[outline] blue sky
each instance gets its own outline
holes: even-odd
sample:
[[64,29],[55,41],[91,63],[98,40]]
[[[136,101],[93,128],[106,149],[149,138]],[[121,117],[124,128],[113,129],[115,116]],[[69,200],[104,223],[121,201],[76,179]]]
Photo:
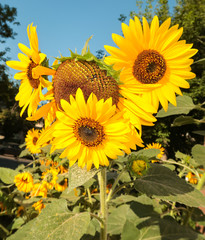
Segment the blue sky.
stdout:
[[[18,60],[17,57],[19,50],[17,45],[19,42],[27,45],[29,44],[26,31],[28,24],[32,23],[36,26],[39,40],[39,47],[41,51],[47,55],[51,64],[54,60],[54,57],[60,56],[60,52],[64,56],[70,56],[69,49],[73,51],[77,50],[78,53],[80,53],[87,39],[92,35],[94,35],[89,44],[92,53],[95,54],[98,49],[104,49],[104,45],[114,45],[111,35],[114,33],[121,34],[121,25],[118,19],[121,13],[127,16],[129,15],[130,11],[137,11],[135,0],[72,0],[34,0],[20,0],[16,1],[12,0],[1,0],[1,4],[7,4],[13,7],[16,7],[18,12],[17,19],[20,23],[20,26],[15,27],[14,29],[18,34],[14,40],[7,40],[6,45],[12,50],[6,55],[13,60]],[[176,0],[171,0],[170,2],[171,6]],[[10,70],[11,75],[17,71]],[[128,24],[128,18],[126,22]]]

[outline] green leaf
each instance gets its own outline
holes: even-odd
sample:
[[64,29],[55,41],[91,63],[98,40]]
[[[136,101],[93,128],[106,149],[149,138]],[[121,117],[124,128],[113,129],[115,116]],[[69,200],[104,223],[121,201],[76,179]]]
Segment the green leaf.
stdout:
[[205,206],[205,198],[201,192],[195,189],[190,185],[183,179],[179,178],[176,174],[169,169],[158,164],[156,165],[152,164],[150,169],[148,169],[147,174],[135,180],[134,185],[136,190],[143,193],[147,194],[148,196],[152,196],[158,199],[168,200],[170,201],[177,202],[193,207]]
[[126,221],[129,221],[135,224],[139,224],[149,219],[157,220],[159,217],[158,213],[155,212],[153,206],[153,200],[146,196],[147,195],[143,195],[141,196],[134,199],[136,200],[132,199],[135,200],[129,204],[131,205],[125,204],[121,205],[117,208],[114,208],[111,212],[108,218],[108,232],[112,235],[118,234],[122,233],[124,226],[126,223]]
[[177,107],[176,107],[169,103],[167,112],[166,112],[162,109],[160,110],[156,116],[156,117],[161,118],[161,117],[165,117],[173,115],[183,114],[187,114],[192,110],[196,107],[195,106],[193,102],[191,97],[184,95],[185,96],[180,96],[176,97],[177,105]]
[[15,218],[12,223],[11,230],[18,229],[26,222],[22,219],[24,218],[19,217],[17,218]]
[[177,127],[190,124],[198,124],[202,123],[203,120],[194,119],[192,116],[180,116],[176,118],[173,123],[172,126]]
[[108,217],[108,221],[107,228],[108,233],[112,234],[110,235],[118,234],[122,233],[122,231],[127,220],[131,220],[131,218],[133,223],[137,218],[137,217],[133,211],[131,210],[129,205],[121,205],[121,206],[113,210],[109,216]]
[[123,228],[121,238],[121,240],[138,240],[140,235],[140,230],[136,228],[135,224],[129,221],[126,221]]
[[199,131],[192,131],[192,133],[197,134],[203,136],[205,136],[205,131],[201,130],[197,130]]
[[150,159],[152,158],[156,158],[156,157],[160,152],[160,150],[158,149],[144,149],[140,150],[136,152],[132,152],[132,154],[136,154],[134,155],[138,156],[142,155]]
[[163,219],[159,220],[158,224],[149,224],[149,222],[145,223],[147,227],[142,228],[138,237],[138,240],[163,240],[161,239],[168,240],[201,240],[205,239],[204,235],[198,234],[189,228],[184,226],[181,226],[170,217],[166,217]]
[[80,213],[74,215],[68,210],[66,200],[60,199],[62,200],[57,200],[51,203],[46,205],[46,206],[42,211],[40,215],[23,226],[15,233],[8,238],[8,240],[18,240],[22,239],[27,240],[34,240],[38,239],[43,240],[53,239],[58,240],[79,240],[87,230],[90,220],[90,214],[86,212]]
[[89,170],[91,171],[87,171],[86,167],[84,168],[83,169],[78,166],[78,164],[74,164],[69,170],[69,186],[67,190],[65,190],[67,194],[75,188],[79,186],[81,186],[93,177],[99,170],[95,169],[96,168]]
[[30,151],[26,148],[27,149],[22,150],[19,156],[21,158],[26,156],[30,156],[31,155]]
[[122,195],[112,200],[111,201],[111,202],[116,204],[119,205],[127,203],[133,201],[137,201],[138,199],[139,198],[131,195]]
[[205,147],[203,145],[197,144],[192,148],[191,152],[192,152],[193,159],[194,158],[197,163],[204,166],[205,168]]
[[19,174],[19,172],[12,169],[1,167],[0,168],[0,177],[1,181],[5,183],[6,184],[10,184],[14,183],[14,179],[17,174]]

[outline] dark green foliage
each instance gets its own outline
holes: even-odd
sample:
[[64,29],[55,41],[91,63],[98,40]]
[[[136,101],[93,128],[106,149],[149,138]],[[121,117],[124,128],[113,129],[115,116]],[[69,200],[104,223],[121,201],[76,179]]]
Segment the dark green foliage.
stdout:
[[[187,40],[187,43],[193,43],[193,47],[199,50],[199,51],[194,57],[194,61],[204,58],[205,54],[205,17],[204,19],[205,13],[205,0],[178,0],[175,9],[173,17],[173,24],[179,24],[180,27],[183,27],[183,34],[182,38]],[[197,77],[202,77],[204,68],[204,64],[196,64],[192,65],[193,72],[195,73]]]

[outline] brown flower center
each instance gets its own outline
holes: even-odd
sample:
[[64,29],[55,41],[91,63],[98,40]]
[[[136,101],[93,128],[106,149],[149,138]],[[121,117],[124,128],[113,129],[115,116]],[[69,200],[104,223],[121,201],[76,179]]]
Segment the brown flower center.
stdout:
[[28,185],[29,181],[27,177],[23,177],[22,180],[26,185],[27,183]]
[[36,145],[36,143],[38,139],[39,138],[35,137],[33,139],[33,144]]
[[35,79],[34,77],[33,79],[32,73],[32,69],[38,66],[38,64],[34,63],[31,59],[31,61],[27,69],[27,75],[29,82],[32,87],[32,88],[37,89],[40,83],[40,82],[39,78]]
[[75,136],[82,144],[88,147],[95,147],[102,143],[102,142],[105,138],[105,135],[104,130],[102,125],[101,125],[96,121],[92,119],[88,118],[81,118],[76,121],[74,126],[73,128]]
[[143,84],[152,84],[156,83],[162,79],[166,71],[166,62],[162,55],[157,52],[158,51],[152,50],[144,50],[144,51],[140,53],[134,63],[133,68],[133,74],[135,78]]
[[82,90],[86,101],[92,92],[97,96],[98,100],[103,99],[105,100],[112,96],[113,104],[117,104],[119,99],[119,88],[117,83],[113,77],[108,76],[106,71],[100,69],[96,62],[92,61],[88,62],[88,61],[67,60],[61,64],[58,68],[55,75],[54,82],[54,95],[56,103],[60,106],[60,99],[64,99],[69,102],[71,93],[74,97],[78,87]]

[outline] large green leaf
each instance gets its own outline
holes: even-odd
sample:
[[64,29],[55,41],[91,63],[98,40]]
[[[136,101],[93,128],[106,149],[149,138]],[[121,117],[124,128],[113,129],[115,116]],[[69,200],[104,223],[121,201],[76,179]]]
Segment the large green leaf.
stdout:
[[81,186],[93,177],[99,170],[95,169],[91,169],[90,171],[87,171],[86,167],[82,169],[76,164],[74,164],[69,170],[69,186],[67,190],[65,190],[67,194],[75,188],[79,186]]
[[183,179],[179,178],[176,174],[169,169],[158,164],[152,164],[148,170],[147,174],[140,178],[136,179],[134,183],[135,189],[150,196],[154,196],[156,198],[169,200],[174,202],[178,202],[186,205],[194,207],[205,206],[205,198],[201,192],[195,189],[190,185]]
[[133,201],[129,204],[131,205],[125,204],[124,204],[116,208],[112,209],[110,214],[108,218],[108,232],[112,235],[118,234],[122,233],[124,227],[127,221],[129,221],[135,224],[135,225],[148,220],[149,219],[158,219],[159,217],[158,213],[155,212],[153,206],[153,200],[146,196],[147,195],[141,195],[143,196],[133,198],[133,199],[129,198],[129,200],[127,198],[128,202],[130,200]]
[[19,172],[12,169],[1,167],[0,168],[0,180],[6,184],[10,184],[14,183],[14,179],[17,174],[19,174]]
[[134,223],[129,221],[126,221],[123,228],[121,238],[121,240],[138,240],[140,236],[140,230],[136,227]]
[[160,117],[165,117],[173,115],[183,114],[187,114],[192,110],[196,107],[195,106],[193,102],[191,97],[187,96],[183,95],[185,96],[178,96],[176,99],[177,102],[177,106],[176,107],[169,103],[167,112],[166,112],[162,109],[160,110],[156,116],[157,117],[162,118]]
[[198,164],[203,165],[205,168],[205,147],[203,145],[197,144],[192,148],[192,155],[195,160]]
[[84,213],[79,213],[74,215],[68,210],[66,200],[60,199],[62,200],[57,200],[51,203],[46,205],[45,209],[43,209],[40,215],[23,226],[14,234],[7,238],[9,240],[49,240],[47,239],[54,240],[79,240],[87,230],[90,220],[90,214],[86,212]]
[[158,149],[154,149],[154,148],[152,149],[143,149],[136,152],[132,152],[132,154],[135,154],[137,156],[144,156],[150,159],[153,158],[155,158],[160,152],[160,150]]
[[[198,234],[189,228],[184,226],[179,225],[179,224],[169,217],[167,217],[163,219],[159,219],[159,221],[154,223],[149,224],[149,222],[147,222],[147,226],[142,228],[141,230],[137,229],[133,223],[127,221],[124,226],[122,233],[122,240],[131,240],[129,239],[136,240],[187,240],[201,240],[205,239],[204,235]],[[134,234],[131,237],[130,233]]]
[[199,124],[205,121],[201,120],[195,119],[191,116],[180,116],[176,118],[173,123],[172,126],[177,127],[190,124]]

